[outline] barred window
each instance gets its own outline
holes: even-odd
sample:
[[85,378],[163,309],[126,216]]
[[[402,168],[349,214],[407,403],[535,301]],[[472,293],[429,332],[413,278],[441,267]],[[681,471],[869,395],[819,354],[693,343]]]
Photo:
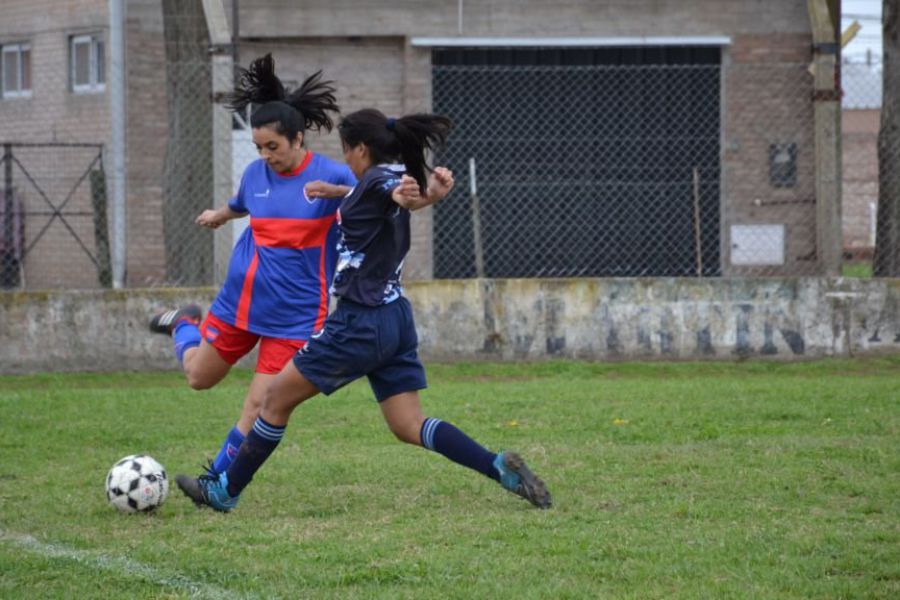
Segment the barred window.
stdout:
[[0,63],[0,71],[2,71],[2,98],[31,97],[31,46],[27,43],[2,44],[2,63]]

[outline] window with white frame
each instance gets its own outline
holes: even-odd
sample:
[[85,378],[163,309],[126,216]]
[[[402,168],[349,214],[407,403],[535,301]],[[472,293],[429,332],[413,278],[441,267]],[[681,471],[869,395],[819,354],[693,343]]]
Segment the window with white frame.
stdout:
[[70,70],[71,90],[77,93],[103,92],[105,88],[105,60],[104,43],[100,34],[72,35],[70,47]]
[[2,98],[31,97],[31,48],[29,43],[14,43],[0,45],[0,54],[2,58],[0,62],[0,81],[2,81]]

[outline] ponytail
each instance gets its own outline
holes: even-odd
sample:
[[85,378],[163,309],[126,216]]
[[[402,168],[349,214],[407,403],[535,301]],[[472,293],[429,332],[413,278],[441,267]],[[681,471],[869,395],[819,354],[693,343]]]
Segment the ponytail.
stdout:
[[350,148],[362,143],[368,147],[374,164],[390,162],[400,160],[404,164],[407,173],[416,180],[423,194],[427,188],[427,172],[432,169],[427,165],[425,152],[436,150],[444,146],[453,123],[447,116],[422,113],[404,116],[396,119],[387,117],[377,109],[364,109],[345,116],[338,127],[342,142]]
[[252,105],[261,105],[251,116],[251,126],[255,128],[273,124],[276,131],[291,140],[308,128],[331,130],[335,126],[329,113],[339,113],[339,107],[336,103],[335,90],[331,81],[322,81],[322,70],[318,71],[307,78],[300,87],[293,91],[286,90],[281,81],[275,74],[274,61],[270,53],[251,62],[249,69],[240,69],[239,83],[229,96],[227,106],[234,111],[241,111]]
[[408,174],[416,180],[423,194],[427,188],[427,171],[433,170],[427,165],[425,155],[426,151],[432,151],[444,147],[453,122],[446,116],[421,113],[402,117],[396,120],[393,126],[394,133],[397,139],[400,156]]

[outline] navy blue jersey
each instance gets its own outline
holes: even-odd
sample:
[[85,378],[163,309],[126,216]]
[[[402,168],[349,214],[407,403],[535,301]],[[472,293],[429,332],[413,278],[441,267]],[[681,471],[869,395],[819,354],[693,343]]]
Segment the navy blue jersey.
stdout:
[[391,194],[399,184],[404,170],[400,165],[379,165],[368,168],[356,186],[342,201],[337,216],[340,232],[340,239],[337,247],[339,256],[332,288],[334,295],[367,306],[377,306],[397,300],[403,291],[400,284],[402,264],[410,245],[410,212],[392,201]]

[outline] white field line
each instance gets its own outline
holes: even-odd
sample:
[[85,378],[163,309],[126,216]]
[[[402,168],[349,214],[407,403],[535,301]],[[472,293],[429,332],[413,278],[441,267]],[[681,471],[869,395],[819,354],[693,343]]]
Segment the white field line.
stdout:
[[109,556],[68,547],[58,544],[44,543],[31,536],[0,530],[0,542],[8,543],[33,554],[49,558],[59,558],[69,560],[92,569],[100,569],[122,575],[140,578],[157,585],[186,593],[192,598],[228,599],[242,597],[238,594],[220,587],[191,579],[179,573],[171,574],[163,572],[145,564],[121,556]]

